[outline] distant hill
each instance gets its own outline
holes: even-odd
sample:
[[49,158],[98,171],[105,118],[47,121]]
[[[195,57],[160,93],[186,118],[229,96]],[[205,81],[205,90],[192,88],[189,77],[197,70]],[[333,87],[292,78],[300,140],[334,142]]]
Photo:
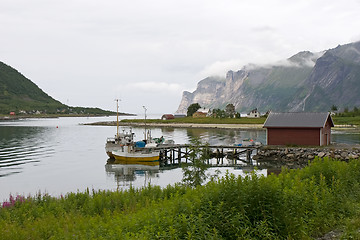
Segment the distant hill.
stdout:
[[193,103],[199,103],[202,107],[211,108],[219,108],[224,109],[228,103],[234,104],[237,111],[244,112],[256,108],[261,112],[265,112],[269,110],[278,111],[329,111],[332,105],[336,105],[339,109],[350,108],[360,105],[360,42],[355,42],[318,53],[314,53],[307,51],[301,52],[281,62],[266,66],[248,65],[237,71],[228,71],[225,78],[209,77],[199,82],[196,90],[192,93],[185,91],[177,112],[184,113],[189,105]]
[[96,108],[70,107],[54,99],[43,91],[35,84],[15,69],[0,61],[0,114],[8,114],[11,112],[15,112],[16,114],[27,113],[27,114],[42,113],[53,114],[51,113],[64,114],[70,113],[87,114],[111,114],[114,112],[106,111]]

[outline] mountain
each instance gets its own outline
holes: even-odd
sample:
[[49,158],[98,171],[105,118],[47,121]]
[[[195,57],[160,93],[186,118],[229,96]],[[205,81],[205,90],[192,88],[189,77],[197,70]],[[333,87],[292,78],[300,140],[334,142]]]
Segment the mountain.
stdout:
[[33,111],[31,110],[43,111],[56,112],[57,109],[63,109],[67,107],[67,106],[54,99],[41,90],[39,87],[24,76],[15,69],[9,66],[2,62],[0,62],[0,113],[7,114],[11,111],[17,112],[21,110],[26,111]]
[[0,114],[9,114],[10,112],[21,113],[60,113],[103,114],[113,114],[113,112],[101,110],[102,109],[94,108],[70,107],[54,99],[43,91],[35,84],[15,69],[0,61]]
[[228,71],[225,78],[208,77],[199,82],[196,90],[192,93],[185,91],[177,112],[182,113],[186,112],[188,106],[193,103],[199,103],[202,107],[211,108],[219,108],[224,109],[227,104],[233,103],[237,111],[244,112],[256,108],[261,112],[265,112],[269,110],[278,111],[329,111],[332,105],[336,105],[340,109],[348,107],[360,106],[360,42],[355,42],[317,53],[313,53],[308,51],[300,52],[293,56],[281,62],[270,65],[262,66],[250,64],[237,71]]

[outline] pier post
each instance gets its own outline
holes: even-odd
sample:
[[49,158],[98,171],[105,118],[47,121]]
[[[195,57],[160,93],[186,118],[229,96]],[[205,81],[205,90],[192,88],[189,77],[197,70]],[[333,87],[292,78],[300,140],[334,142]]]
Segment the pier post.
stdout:
[[181,149],[179,146],[178,151],[178,165],[181,165]]
[[217,164],[219,164],[220,160],[220,152],[218,148],[217,148],[216,152]]
[[224,148],[222,148],[221,153],[221,163],[223,166],[224,152]]
[[172,159],[172,151],[170,149],[169,153],[170,153],[169,159],[170,157],[170,164],[173,164]]
[[173,163],[176,164],[176,150],[174,147],[173,152]]
[[252,149],[247,149],[246,152],[246,156],[247,154],[246,158],[247,162],[249,162],[250,164],[251,158]]

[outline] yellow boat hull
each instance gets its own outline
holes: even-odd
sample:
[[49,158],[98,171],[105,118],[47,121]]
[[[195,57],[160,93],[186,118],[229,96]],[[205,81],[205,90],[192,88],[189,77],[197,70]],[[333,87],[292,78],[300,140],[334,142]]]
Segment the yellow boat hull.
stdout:
[[159,165],[159,152],[143,153],[132,153],[117,151],[113,151],[112,154],[114,156],[116,164],[117,163],[137,164],[143,164],[150,165],[148,164],[155,165]]
[[158,160],[154,161],[136,161],[132,160],[128,161],[124,160],[117,160],[115,159],[113,163],[114,164],[132,165],[133,164],[139,165],[154,166],[159,166],[159,162]]

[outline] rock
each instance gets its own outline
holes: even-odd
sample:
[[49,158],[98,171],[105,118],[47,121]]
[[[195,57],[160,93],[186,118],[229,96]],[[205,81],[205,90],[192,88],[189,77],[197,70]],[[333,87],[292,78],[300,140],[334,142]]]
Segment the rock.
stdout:
[[352,159],[358,159],[359,158],[358,155],[354,154],[349,154],[349,158]]
[[318,155],[318,157],[322,158],[326,155],[325,154],[324,152],[320,152]]
[[291,153],[289,154],[287,154],[286,157],[289,158],[294,158],[295,155]]

